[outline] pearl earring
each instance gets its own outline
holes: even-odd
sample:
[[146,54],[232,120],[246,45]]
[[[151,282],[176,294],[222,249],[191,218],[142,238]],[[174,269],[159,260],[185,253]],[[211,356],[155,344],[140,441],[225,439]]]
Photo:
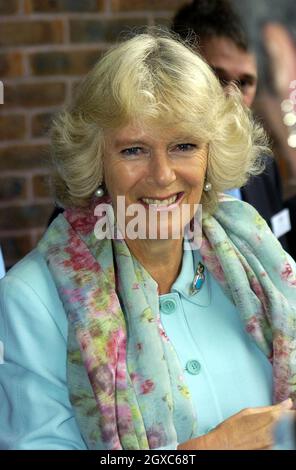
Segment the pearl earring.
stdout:
[[94,195],[99,198],[103,196],[105,193],[104,188],[103,190],[102,186],[99,186],[97,190],[95,191]]
[[204,186],[203,190],[206,192],[208,192],[212,189],[212,185],[211,183],[207,181]]

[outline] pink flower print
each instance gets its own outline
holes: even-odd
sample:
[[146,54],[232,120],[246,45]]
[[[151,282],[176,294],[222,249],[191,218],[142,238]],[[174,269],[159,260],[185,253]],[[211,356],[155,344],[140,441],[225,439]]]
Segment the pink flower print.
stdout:
[[274,342],[274,355],[277,355],[277,357],[285,358],[289,358],[290,354],[290,348],[288,339],[284,336],[279,334]]
[[61,294],[65,296],[68,296],[70,300],[70,302],[74,304],[76,302],[83,302],[84,298],[84,296],[82,290],[79,288],[70,289],[62,288],[61,290]]
[[90,210],[76,210],[69,209],[65,211],[64,215],[68,222],[73,227],[75,231],[85,235],[92,232],[94,228],[97,219]]
[[69,259],[62,262],[64,267],[69,267],[75,271],[86,270],[97,272],[99,271],[99,266],[97,262],[91,254],[78,237],[71,237],[69,242],[69,246],[64,251],[69,255]]
[[167,342],[169,341],[169,340],[168,336],[167,336],[163,326],[161,322],[160,316],[158,313],[157,318],[156,322],[157,321],[159,331],[161,338]]
[[247,322],[246,327],[246,332],[252,335],[252,334],[254,335],[258,329],[258,320],[255,315]]
[[131,409],[128,405],[116,403],[117,413],[117,424],[121,435],[128,433],[133,433],[134,431],[134,427],[132,418]]
[[117,353],[117,332],[113,332],[110,337],[106,345],[106,351],[108,359],[114,367],[116,365]]
[[141,391],[141,394],[147,394],[151,392],[155,387],[155,386],[152,380],[148,379],[142,383],[140,387]]
[[[252,289],[260,300],[261,301],[264,308],[265,310],[266,308],[267,300],[263,289],[261,285],[255,277],[254,277],[250,279],[250,284],[252,288]],[[265,274],[266,273],[261,273],[261,276]]]
[[220,283],[225,283],[225,276],[219,261],[213,250],[213,249],[208,241],[204,237],[202,241],[202,247],[201,245],[200,251],[202,258],[203,261],[205,265],[214,276]]
[[282,271],[281,272],[281,278],[284,280],[288,280],[289,276],[292,274],[292,270],[291,265],[287,262],[286,262]]
[[284,265],[284,267],[281,272],[280,275],[282,280],[289,283],[291,285],[296,285],[296,280],[291,266],[288,261]]
[[118,362],[116,369],[116,388],[119,390],[126,390],[127,386],[127,377],[126,364],[121,364],[120,366]]
[[126,334],[123,328],[119,328],[116,333],[118,338],[117,337],[118,345],[118,361],[120,362],[124,362],[125,364],[126,358],[126,347],[127,341]]
[[164,330],[160,330],[160,335],[163,340],[167,342],[169,342],[169,339]]
[[117,388],[122,390],[126,388],[127,384],[127,377],[126,354],[126,337],[125,333],[121,327],[116,333],[117,337],[117,357],[116,374],[116,378]]

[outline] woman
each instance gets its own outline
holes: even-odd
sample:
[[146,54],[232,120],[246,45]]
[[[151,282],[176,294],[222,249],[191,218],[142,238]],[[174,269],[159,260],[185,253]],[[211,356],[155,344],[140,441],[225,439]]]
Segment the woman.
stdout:
[[[18,449],[176,449],[267,448],[272,445],[272,429],[284,409],[291,412],[295,389],[295,267],[263,221],[250,206],[228,197],[219,198],[219,192],[242,185],[260,166],[258,159],[264,140],[262,130],[252,122],[236,96],[227,99],[209,67],[186,46],[167,36],[147,33],[136,36],[109,51],[86,77],[71,108],[60,115],[54,124],[52,136],[55,171],[54,181],[57,199],[68,209],[53,222],[35,250],[9,272],[1,285],[1,338],[5,347],[1,378],[1,447]],[[203,208],[202,241],[200,249],[190,243],[189,236],[198,232],[197,206],[200,202]],[[118,230],[113,230],[114,214]]]

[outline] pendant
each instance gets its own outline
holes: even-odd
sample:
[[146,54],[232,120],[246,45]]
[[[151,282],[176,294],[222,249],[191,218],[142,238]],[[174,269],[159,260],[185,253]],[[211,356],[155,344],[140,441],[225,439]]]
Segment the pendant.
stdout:
[[190,294],[193,295],[199,292],[201,289],[205,281],[204,269],[204,265],[200,262],[199,261],[197,268],[196,273],[194,277],[190,291]]

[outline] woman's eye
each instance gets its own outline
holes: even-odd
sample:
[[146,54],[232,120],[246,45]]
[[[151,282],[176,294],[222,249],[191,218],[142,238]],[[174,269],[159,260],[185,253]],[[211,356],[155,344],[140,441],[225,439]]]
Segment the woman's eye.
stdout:
[[146,150],[141,147],[129,147],[131,148],[122,149],[120,153],[125,156],[138,156],[147,152],[144,151]]
[[179,150],[183,152],[195,150],[193,149],[196,149],[196,145],[194,144],[187,143],[184,143],[177,145],[177,150]]

